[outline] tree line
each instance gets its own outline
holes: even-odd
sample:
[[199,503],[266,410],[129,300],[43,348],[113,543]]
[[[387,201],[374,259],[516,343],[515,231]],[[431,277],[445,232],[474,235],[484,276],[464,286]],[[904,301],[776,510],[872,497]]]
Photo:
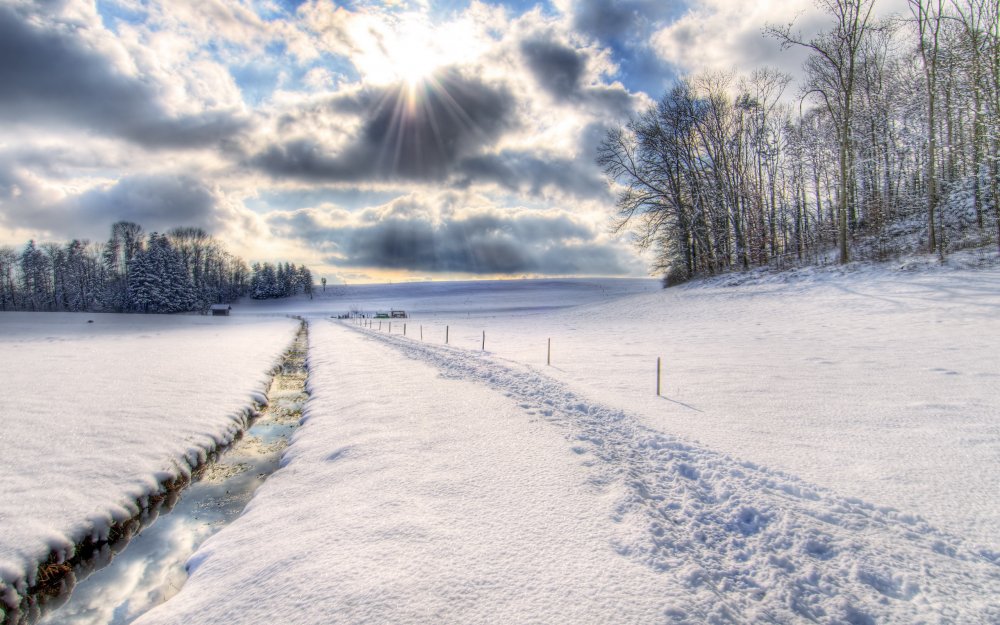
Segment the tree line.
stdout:
[[961,246],[1000,244],[1000,5],[994,0],[910,0],[910,14],[879,19],[872,16],[874,0],[818,0],[829,19],[827,29],[807,39],[791,25],[765,27],[765,33],[787,47],[806,49],[805,78],[794,93],[790,76],[762,67],[745,76],[730,71],[683,77],[657,103],[627,123],[608,132],[598,151],[598,162],[618,189],[615,228],[634,233],[638,246],[654,250],[655,266],[669,284],[702,274],[775,263],[816,261],[832,251],[840,264],[856,258],[879,259],[913,246],[941,254]]
[[168,313],[206,310],[214,303],[230,303],[245,295],[259,299],[312,293],[312,275],[306,266],[259,264],[249,267],[244,260],[228,252],[221,242],[199,228],[179,227],[162,234],[153,232],[146,235],[139,224],[123,221],[113,224],[109,240],[102,244],[75,239],[66,244],[28,242],[20,252],[10,246],[0,246],[0,311],[64,311]]

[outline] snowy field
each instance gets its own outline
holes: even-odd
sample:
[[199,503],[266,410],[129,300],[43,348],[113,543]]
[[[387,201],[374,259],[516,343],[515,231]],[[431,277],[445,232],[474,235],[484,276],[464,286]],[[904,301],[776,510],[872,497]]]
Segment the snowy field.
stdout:
[[[699,284],[581,306],[549,314],[468,318],[459,315],[409,319],[408,336],[422,324],[426,343],[443,343],[447,323],[451,347],[480,351],[484,332],[489,356],[533,367],[592,400],[626,410],[645,425],[743,460],[778,469],[844,494],[920,516],[997,554],[1000,550],[1000,360],[995,356],[1000,333],[1000,269],[899,273],[871,270],[846,275],[819,272],[794,281],[725,286]],[[656,358],[662,358],[663,397],[656,397]],[[552,367],[546,367],[547,339],[552,338]],[[391,331],[403,332],[398,321]]]
[[[379,303],[414,310],[404,338],[399,320],[381,333],[329,318],[346,304],[332,296],[290,306],[311,308],[311,399],[283,467],[261,488],[244,516],[209,540],[189,563],[193,574],[178,596],[137,621],[143,625],[193,622],[264,624],[291,613],[302,623],[676,622],[681,623],[1000,623],[1000,395],[995,345],[1000,333],[1000,269],[978,270],[814,272],[789,279],[730,285],[715,281],[672,290],[608,297],[598,288],[561,310],[558,289],[477,302],[475,294],[430,290],[430,304],[383,295]],[[665,359],[665,398],[655,396],[655,357]],[[553,365],[545,366],[547,338],[553,338]],[[475,314],[451,308],[461,299]],[[445,324],[450,326],[450,345],[443,346]]]
[[5,385],[0,410],[0,583],[10,601],[14,588],[33,581],[36,565],[53,550],[69,555],[74,544],[88,537],[102,538],[113,521],[124,520],[137,512],[135,502],[158,489],[160,482],[188,472],[211,448],[230,441],[255,399],[260,399],[279,356],[292,340],[299,322],[284,318],[175,316],[48,313],[0,313],[0,377]]
[[388,312],[393,309],[401,309],[422,319],[441,317],[461,318],[534,315],[580,305],[613,300],[627,295],[660,291],[660,282],[652,279],[595,279],[555,279],[409,283],[354,285],[327,285],[326,290],[317,287],[313,299],[248,301],[236,308],[239,313],[287,313],[319,315]]
[[[232,407],[168,429],[173,443],[155,448],[181,458],[222,433],[279,351],[292,337],[287,312],[304,313],[310,321],[310,400],[280,469],[260,487],[243,515],[203,544],[189,562],[190,577],[177,596],[135,621],[141,625],[196,623],[266,624],[294,618],[295,623],[800,623],[1000,623],[1000,364],[994,354],[1000,333],[1000,267],[861,268],[728,277],[662,291],[655,281],[600,280],[406,284],[328,288],[311,299],[237,305],[228,332],[258,333],[257,341],[219,334],[219,346],[189,338],[206,351],[261,348],[257,356],[226,356],[240,379],[219,385],[233,392]],[[6,352],[29,347],[45,357],[32,370],[43,381],[62,351],[50,346],[65,330],[35,328],[36,317],[22,317],[26,326],[1,342]],[[332,315],[405,308],[412,316],[372,330]],[[139,388],[135,402],[158,392],[154,383],[112,376],[83,388]],[[135,354],[153,330],[136,330],[97,344]],[[119,491],[141,490],[162,467],[149,462]],[[215,320],[173,317],[155,321],[176,332],[196,332],[180,324]],[[66,330],[67,339],[81,344],[94,328]],[[656,358],[663,360],[663,396],[656,396]],[[85,458],[75,471],[85,473],[99,463]],[[146,438],[134,450],[151,452]]]

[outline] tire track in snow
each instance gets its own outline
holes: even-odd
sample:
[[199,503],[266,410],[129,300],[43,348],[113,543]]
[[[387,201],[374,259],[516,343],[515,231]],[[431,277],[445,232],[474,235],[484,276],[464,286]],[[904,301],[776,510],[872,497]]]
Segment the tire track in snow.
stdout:
[[589,401],[566,386],[530,368],[483,353],[421,343],[403,337],[376,333],[344,324],[346,328],[390,345],[407,356],[434,365],[446,377],[477,381],[516,400],[525,411],[564,429],[573,449],[593,467],[595,484],[614,485],[622,493],[610,516],[622,529],[618,553],[639,560],[677,582],[679,603],[668,615],[674,622],[704,623],[799,622],[834,623],[1000,623],[1000,556],[968,546],[961,538],[945,534],[918,517],[841,496],[792,476],[693,445],[646,427],[625,412]]

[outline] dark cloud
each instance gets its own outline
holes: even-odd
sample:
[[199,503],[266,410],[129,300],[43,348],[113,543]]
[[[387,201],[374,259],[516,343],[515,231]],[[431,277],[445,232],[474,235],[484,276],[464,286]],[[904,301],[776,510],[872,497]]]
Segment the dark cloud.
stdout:
[[502,215],[488,213],[437,221],[397,214],[377,221],[334,228],[322,225],[309,211],[300,211],[289,215],[271,217],[271,225],[284,235],[306,240],[317,248],[332,253],[327,262],[344,267],[402,269],[440,273],[456,272],[473,274],[622,275],[629,273],[628,261],[623,252],[612,246],[595,242],[596,234],[589,228],[565,215],[524,214]]
[[[463,160],[457,169],[455,184],[459,187],[465,187],[478,182],[493,182],[509,190],[539,195],[548,187],[554,187],[568,194],[583,198],[610,198],[607,184],[591,158],[573,159],[542,157],[523,152],[507,150],[499,153],[473,156]],[[586,153],[597,155],[595,151]]]
[[216,194],[199,179],[185,175],[138,175],[122,179],[108,189],[92,190],[84,193],[73,202],[77,219],[85,222],[110,223],[121,220],[133,221],[142,225],[149,231],[162,231],[179,226],[198,226],[210,231],[215,230],[218,223]]
[[586,106],[595,109],[597,113],[617,118],[625,118],[634,112],[633,96],[620,86],[593,84],[584,84],[583,80],[587,67],[588,57],[585,51],[572,48],[549,36],[539,35],[521,42],[520,49],[527,65],[536,81],[540,86],[558,100]]
[[652,24],[682,12],[685,7],[685,2],[665,0],[580,0],[573,5],[573,24],[576,29],[605,42],[612,41],[621,41],[647,32]]
[[557,97],[564,97],[580,92],[580,80],[586,68],[586,58],[577,51],[556,41],[546,38],[534,38],[522,42],[520,47],[530,69],[541,86]]
[[[201,114],[176,117],[167,113],[159,102],[156,85],[140,76],[130,76],[117,69],[112,60],[103,55],[82,34],[88,26],[50,16],[53,8],[42,5],[20,6],[0,5],[0,119],[10,123],[39,122],[54,123],[121,137],[149,147],[190,147],[213,144],[240,131],[247,123],[229,111],[207,111]],[[41,15],[29,14],[36,9]]]
[[346,147],[335,153],[329,152],[317,139],[300,139],[271,147],[251,159],[250,163],[276,177],[288,176],[315,181],[358,181],[378,179],[442,180],[461,158],[493,143],[503,131],[514,124],[514,97],[504,86],[487,84],[475,78],[449,71],[419,87],[420,93],[411,93],[408,85],[397,85],[381,89],[372,89],[345,99],[335,99],[330,103],[331,111],[358,110],[365,116],[361,131]]
[[139,223],[149,231],[162,231],[179,226],[199,226],[211,232],[217,230],[221,223],[217,195],[198,178],[184,175],[137,175],[124,178],[112,185],[93,189],[55,201],[32,178],[22,175],[15,169],[0,167],[0,202],[4,207],[0,222],[12,227],[26,228],[64,239],[75,238],[101,239],[106,235],[111,224],[122,219]]

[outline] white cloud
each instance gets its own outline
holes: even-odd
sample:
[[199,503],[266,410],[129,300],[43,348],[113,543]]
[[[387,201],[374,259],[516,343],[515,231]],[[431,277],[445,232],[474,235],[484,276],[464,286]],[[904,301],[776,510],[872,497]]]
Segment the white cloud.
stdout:
[[[797,77],[801,75],[801,67],[807,53],[798,47],[782,51],[778,41],[764,36],[764,28],[769,24],[783,26],[793,22],[807,38],[828,27],[829,20],[811,0],[760,0],[752,3],[739,0],[695,0],[683,16],[658,31],[653,38],[653,45],[661,57],[684,72],[695,73],[708,70],[726,71],[732,69],[747,73],[764,65],[776,68]],[[876,0],[874,15],[878,17],[906,11],[906,0]]]

